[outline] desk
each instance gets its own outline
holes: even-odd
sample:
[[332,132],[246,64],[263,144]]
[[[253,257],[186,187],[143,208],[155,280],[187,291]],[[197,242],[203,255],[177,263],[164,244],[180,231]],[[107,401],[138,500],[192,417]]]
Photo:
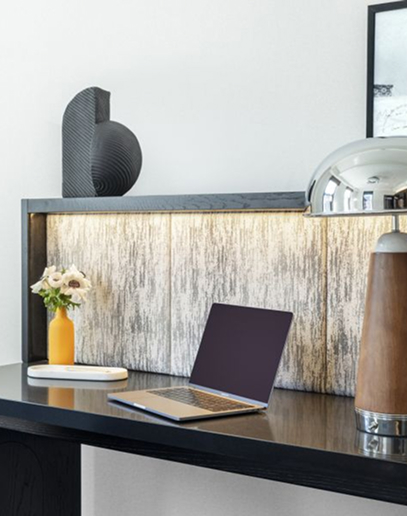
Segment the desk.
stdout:
[[115,383],[64,382],[28,379],[25,365],[0,366],[0,496],[8,511],[1,514],[53,516],[80,515],[80,445],[85,444],[245,475],[407,505],[407,464],[398,456],[384,459],[367,456],[360,450],[354,420],[353,399],[349,398],[283,390],[274,391],[269,409],[262,413],[183,423],[175,423],[107,401],[107,392],[152,388],[186,384],[186,379],[148,373],[130,372],[128,380]]

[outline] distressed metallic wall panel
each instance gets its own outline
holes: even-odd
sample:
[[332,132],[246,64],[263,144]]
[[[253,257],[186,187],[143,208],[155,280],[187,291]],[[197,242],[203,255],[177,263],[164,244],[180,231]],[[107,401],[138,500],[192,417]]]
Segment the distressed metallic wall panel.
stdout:
[[233,213],[227,214],[172,214],[172,288],[172,373],[180,375],[189,375],[201,337],[205,321],[212,302],[223,302],[290,310],[295,313],[295,318],[287,347],[282,362],[277,385],[288,388],[323,391],[325,387],[325,268],[324,258],[325,220],[306,220],[301,214]]
[[130,368],[189,375],[211,303],[217,301],[293,310],[296,317],[281,367],[277,386],[352,395],[354,391],[356,370],[364,307],[369,253],[380,234],[390,229],[389,218],[349,218],[322,220],[308,220],[295,213],[240,213],[134,214],[49,215],[47,219],[48,235],[48,262],[56,265],[75,263],[89,274],[96,287],[87,304],[74,315],[77,331],[77,360],[82,362],[125,366]]
[[369,257],[379,236],[391,229],[391,222],[390,217],[360,217],[329,219],[327,235],[328,248],[327,261],[328,265],[327,272],[328,281],[327,312],[327,391],[332,393],[350,395],[354,395],[355,387],[357,366],[364,311]]
[[80,362],[109,365],[120,365],[133,369],[161,372],[170,372],[170,284],[169,280],[170,232],[170,215],[158,214],[79,214],[75,215],[49,215],[47,219],[48,263],[59,266],[74,263],[88,275],[95,287],[89,296],[89,301],[73,314],[76,325],[76,360]]

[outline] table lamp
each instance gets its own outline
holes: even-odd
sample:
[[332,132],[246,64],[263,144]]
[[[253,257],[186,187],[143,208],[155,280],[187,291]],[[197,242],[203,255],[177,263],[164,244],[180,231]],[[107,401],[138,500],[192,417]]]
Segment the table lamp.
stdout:
[[356,422],[359,430],[370,433],[387,436],[407,436],[407,234],[399,231],[399,214],[407,213],[407,138],[401,137],[385,138],[371,138],[354,142],[338,149],[327,157],[318,167],[308,187],[307,194],[310,207],[307,216],[314,217],[391,215],[392,219],[392,231],[381,236],[370,258],[365,309],[359,359],[355,400]]

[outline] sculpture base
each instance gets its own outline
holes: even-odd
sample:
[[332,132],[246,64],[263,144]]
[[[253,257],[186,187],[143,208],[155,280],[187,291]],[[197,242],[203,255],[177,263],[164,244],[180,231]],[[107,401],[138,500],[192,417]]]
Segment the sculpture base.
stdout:
[[355,407],[356,423],[358,429],[363,432],[384,436],[395,436],[402,437],[407,436],[407,414],[389,414],[373,412],[356,408]]

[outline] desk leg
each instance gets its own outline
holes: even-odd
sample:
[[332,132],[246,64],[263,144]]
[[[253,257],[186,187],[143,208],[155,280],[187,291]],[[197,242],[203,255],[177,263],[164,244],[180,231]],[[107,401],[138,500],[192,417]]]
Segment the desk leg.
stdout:
[[80,516],[81,508],[80,445],[60,440],[0,429],[0,515],[5,516]]

